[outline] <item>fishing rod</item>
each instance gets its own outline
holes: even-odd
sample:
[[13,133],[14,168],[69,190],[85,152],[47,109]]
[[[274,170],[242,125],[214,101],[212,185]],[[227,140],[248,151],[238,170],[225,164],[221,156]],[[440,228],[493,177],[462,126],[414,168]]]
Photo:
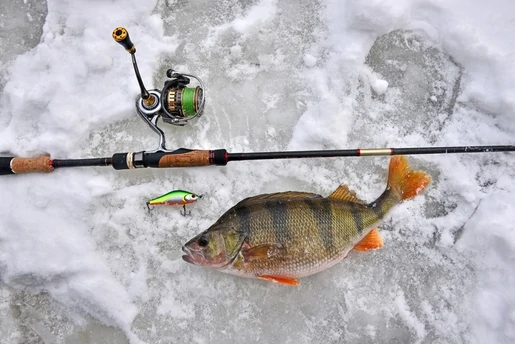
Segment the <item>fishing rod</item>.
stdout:
[[[137,113],[159,137],[158,149],[147,151],[116,153],[110,157],[79,159],[53,159],[49,156],[42,156],[30,158],[14,157],[0,157],[0,175],[19,174],[34,172],[53,172],[56,168],[75,167],[90,167],[111,166],[116,170],[144,168],[194,167],[211,165],[224,166],[229,162],[236,161],[311,158],[377,156],[431,154],[466,153],[483,153],[515,151],[515,145],[475,146],[425,147],[399,148],[371,148],[361,149],[327,150],[286,151],[278,152],[252,152],[230,153],[224,149],[206,150],[195,150],[183,148],[172,150],[166,149],[166,141],[164,133],[158,125],[159,119],[168,124],[183,126],[193,119],[202,116],[205,103],[205,88],[201,79],[193,75],[180,73],[170,69],[166,72],[168,79],[161,90],[157,89],[147,90],[144,85],[140,75],[135,56],[136,49],[130,38],[126,28],[118,27],[112,33],[114,40],[123,46],[131,55],[134,70],[141,92],[135,103]],[[194,78],[198,85],[194,87],[187,87]]]
[[34,172],[52,172],[55,168],[112,166],[115,170],[143,168],[195,167],[212,165],[225,166],[228,162],[236,161],[311,158],[377,156],[436,154],[465,153],[483,153],[515,151],[515,145],[500,145],[496,146],[460,146],[438,147],[388,148],[333,150],[317,150],[270,152],[228,153],[225,149],[207,150],[192,150],[183,148],[167,152],[149,152],[143,151],[139,152],[117,153],[110,157],[82,159],[52,159],[48,156],[43,156],[32,158],[4,157],[0,158],[0,175]]

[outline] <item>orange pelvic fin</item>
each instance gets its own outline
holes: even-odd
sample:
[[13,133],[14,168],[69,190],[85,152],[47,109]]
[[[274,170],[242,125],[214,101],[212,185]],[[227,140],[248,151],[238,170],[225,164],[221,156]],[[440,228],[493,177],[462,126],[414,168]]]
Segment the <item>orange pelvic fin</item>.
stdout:
[[431,181],[431,177],[422,171],[413,171],[410,167],[407,158],[404,156],[395,156],[391,158],[389,167],[388,184],[392,189],[398,193],[403,200],[408,199],[415,196],[423,190]]
[[358,198],[356,194],[352,189],[351,191],[347,185],[340,185],[329,197],[329,198],[345,200],[356,203],[365,204],[365,202]]
[[249,247],[244,247],[241,252],[245,260],[245,262],[247,262],[259,259],[265,259],[269,257],[269,252],[272,245],[261,245],[253,247],[251,247],[247,245]]
[[300,282],[296,279],[290,277],[278,276],[263,275],[257,277],[263,280],[274,282],[284,285],[295,286],[300,285]]
[[382,239],[377,229],[378,228],[374,228],[357,244],[355,245],[353,249],[359,251],[365,251],[382,248],[384,246],[383,243]]

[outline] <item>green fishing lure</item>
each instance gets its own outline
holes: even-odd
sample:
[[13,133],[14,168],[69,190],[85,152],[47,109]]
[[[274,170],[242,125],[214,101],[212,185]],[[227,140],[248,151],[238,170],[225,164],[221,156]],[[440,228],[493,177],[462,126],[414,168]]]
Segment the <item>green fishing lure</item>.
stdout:
[[186,212],[186,205],[196,202],[204,196],[201,195],[182,190],[174,190],[155,198],[150,200],[146,202],[147,208],[151,210],[150,206],[155,206],[159,205],[172,206],[182,205],[185,212],[181,212],[182,216],[190,215],[192,211]]

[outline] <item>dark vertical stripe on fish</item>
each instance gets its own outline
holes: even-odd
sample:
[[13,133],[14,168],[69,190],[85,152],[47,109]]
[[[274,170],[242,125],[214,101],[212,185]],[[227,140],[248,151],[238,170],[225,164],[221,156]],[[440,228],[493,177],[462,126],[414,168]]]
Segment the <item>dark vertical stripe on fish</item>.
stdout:
[[363,220],[360,212],[360,208],[358,204],[351,202],[350,201],[351,211],[352,215],[355,223],[356,224],[356,228],[358,233],[361,234],[363,230]]
[[333,231],[332,217],[332,213],[331,204],[329,199],[319,199],[315,200],[309,199],[303,200],[308,206],[312,212],[312,214],[316,221],[318,226],[318,232],[322,240],[325,250],[327,253],[331,252],[334,244]]
[[286,202],[283,200],[269,200],[264,203],[265,207],[268,211],[272,217],[273,221],[273,226],[277,241],[281,244],[286,246],[290,242],[292,238],[288,228],[288,216]]
[[250,209],[245,206],[241,206],[236,209],[236,215],[239,220],[239,222],[240,230],[248,235],[250,235],[252,231],[251,232],[250,213]]

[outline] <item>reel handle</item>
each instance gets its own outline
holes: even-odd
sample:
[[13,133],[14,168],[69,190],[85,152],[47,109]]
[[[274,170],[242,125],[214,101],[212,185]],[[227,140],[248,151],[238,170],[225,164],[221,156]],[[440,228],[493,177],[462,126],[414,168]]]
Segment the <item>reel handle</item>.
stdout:
[[130,38],[128,31],[123,27],[118,27],[113,30],[113,31],[112,35],[114,40],[123,46],[130,54],[134,54],[136,51],[136,49]]
[[136,49],[130,38],[128,31],[123,27],[118,27],[113,30],[112,36],[115,41],[123,46],[131,55],[132,61],[138,84],[139,84],[141,92],[141,96],[144,101],[143,104],[146,109],[151,109],[155,108],[156,101],[157,101],[156,97],[150,94],[145,87],[141,78],[135,57]]
[[36,172],[52,172],[54,169],[50,156],[41,156],[32,158],[8,157],[0,157],[0,175],[17,174]]

